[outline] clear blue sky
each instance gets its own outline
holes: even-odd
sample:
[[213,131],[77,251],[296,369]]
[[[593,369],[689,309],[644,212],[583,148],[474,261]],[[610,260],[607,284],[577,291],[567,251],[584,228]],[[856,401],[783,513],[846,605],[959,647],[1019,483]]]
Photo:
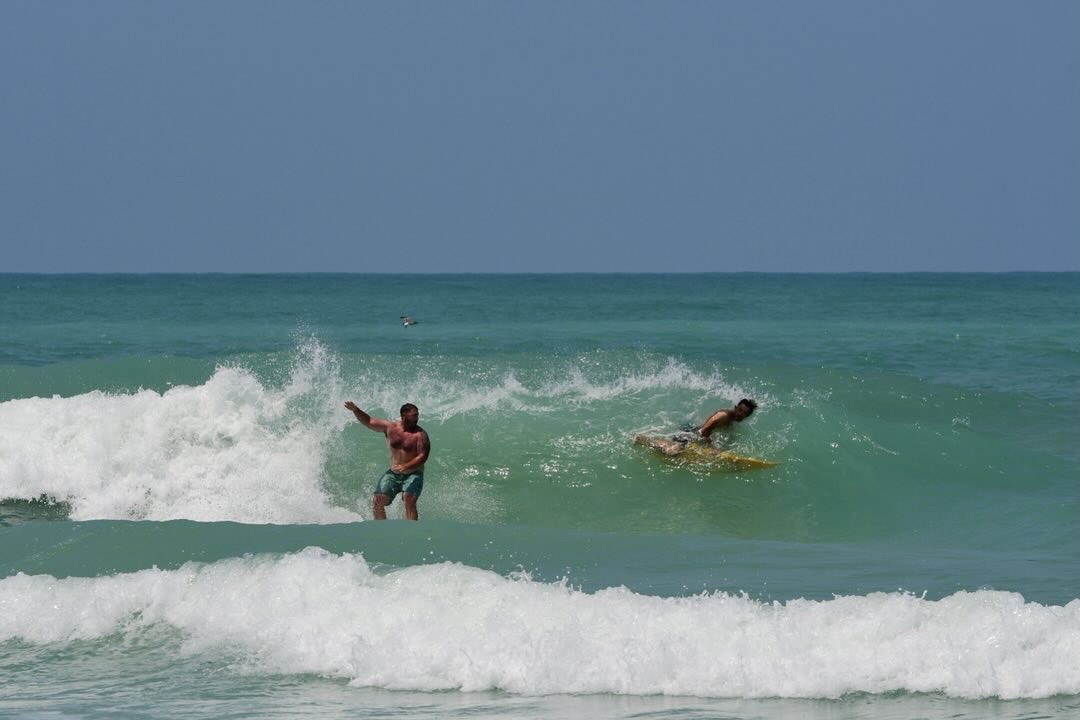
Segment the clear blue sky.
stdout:
[[0,11],[0,272],[218,272],[911,271],[1080,270],[1080,3],[1070,0],[863,1],[545,2],[75,1],[3,0]]

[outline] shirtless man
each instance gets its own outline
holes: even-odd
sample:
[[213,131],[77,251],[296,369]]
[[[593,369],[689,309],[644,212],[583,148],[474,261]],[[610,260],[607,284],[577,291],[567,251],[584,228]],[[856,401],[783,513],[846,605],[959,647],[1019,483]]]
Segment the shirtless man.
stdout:
[[708,444],[711,440],[712,432],[718,428],[729,426],[733,423],[740,422],[751,415],[758,405],[752,400],[744,398],[731,408],[719,410],[710,415],[701,426],[674,435],[669,438],[657,438],[640,435],[635,436],[633,440],[634,444],[641,444],[669,456],[674,456],[680,453],[692,442],[701,442]]
[[395,422],[370,416],[349,400],[343,405],[354,414],[359,422],[372,431],[379,432],[386,436],[391,458],[390,468],[380,478],[374,491],[373,514],[376,520],[386,519],[385,507],[390,504],[398,493],[402,493],[406,519],[417,520],[418,514],[416,504],[422,490],[424,465],[429,455],[431,446],[428,434],[418,425],[419,411],[415,405],[407,403],[400,407],[400,421]]

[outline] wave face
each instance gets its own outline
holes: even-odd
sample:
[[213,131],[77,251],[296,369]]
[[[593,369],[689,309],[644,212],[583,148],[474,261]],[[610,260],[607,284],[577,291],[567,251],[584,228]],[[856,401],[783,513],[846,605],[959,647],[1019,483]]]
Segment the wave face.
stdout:
[[[988,276],[478,276],[0,277],[0,297],[10,319],[0,330],[0,671],[12,679],[0,706],[29,716],[45,708],[37,698],[77,697],[81,687],[109,682],[95,697],[63,707],[68,714],[150,713],[137,690],[170,693],[174,705],[211,718],[236,712],[227,697],[270,697],[258,712],[321,710],[393,709],[403,700],[461,715],[821,717],[860,713],[852,703],[871,703],[871,717],[1008,714],[1070,717],[1080,703],[1080,357],[1080,276],[1063,274]],[[384,418],[413,401],[433,442],[417,523],[370,523],[372,489],[388,460],[384,438],[361,427],[343,406],[347,399]],[[745,396],[758,400],[757,413],[714,439],[719,448],[780,463],[763,469],[661,458],[631,441],[636,434],[668,435]],[[407,312],[421,321],[406,329],[396,319]]]
[[[44,498],[67,505],[72,519],[194,520],[292,524],[348,522],[368,516],[371,487],[388,462],[383,439],[359,426],[341,405],[355,398],[374,414],[392,418],[404,398],[418,404],[434,445],[422,507],[427,518],[634,532],[699,532],[781,540],[872,540],[918,533],[927,541],[982,546],[1008,531],[1018,542],[1040,547],[1066,539],[1040,521],[1049,513],[1064,519],[1075,508],[1045,501],[1072,492],[1073,447],[1055,439],[1055,428],[1033,438],[1035,422],[1020,430],[999,420],[1027,414],[1023,397],[1006,393],[976,392],[878,373],[861,377],[835,371],[774,366],[763,370],[732,370],[648,351],[601,351],[569,357],[499,356],[483,360],[432,355],[411,366],[384,355],[343,355],[310,337],[286,353],[234,360],[218,366],[203,383],[123,392],[95,390],[71,396],[19,398],[0,403],[0,497],[28,501]],[[664,435],[746,395],[758,399],[759,413],[717,441],[736,453],[779,461],[778,467],[757,471],[666,461],[629,442],[638,433]]]

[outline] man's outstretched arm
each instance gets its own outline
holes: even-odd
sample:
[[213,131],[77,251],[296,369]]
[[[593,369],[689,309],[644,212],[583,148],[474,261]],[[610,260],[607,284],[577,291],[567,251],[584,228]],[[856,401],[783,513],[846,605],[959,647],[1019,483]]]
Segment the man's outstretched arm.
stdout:
[[389,421],[379,418],[374,418],[359,408],[352,400],[345,402],[344,407],[351,411],[360,423],[373,431],[385,434],[391,423]]

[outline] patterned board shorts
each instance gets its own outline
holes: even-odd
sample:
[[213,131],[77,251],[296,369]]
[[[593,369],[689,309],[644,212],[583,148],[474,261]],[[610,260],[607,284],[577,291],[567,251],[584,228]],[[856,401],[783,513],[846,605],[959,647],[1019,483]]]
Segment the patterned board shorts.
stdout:
[[423,484],[423,472],[416,472],[401,474],[388,469],[381,477],[377,483],[374,493],[384,495],[391,500],[398,494],[402,492],[408,493],[418,498],[422,492]]

